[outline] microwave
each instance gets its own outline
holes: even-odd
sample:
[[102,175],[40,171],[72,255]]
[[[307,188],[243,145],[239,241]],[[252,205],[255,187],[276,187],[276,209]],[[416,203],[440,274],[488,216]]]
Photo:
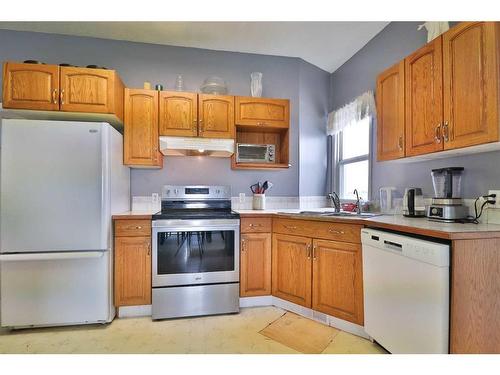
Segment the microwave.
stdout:
[[242,163],[246,162],[251,163],[275,163],[275,144],[249,144],[237,143],[236,148],[236,159],[237,163],[241,162]]

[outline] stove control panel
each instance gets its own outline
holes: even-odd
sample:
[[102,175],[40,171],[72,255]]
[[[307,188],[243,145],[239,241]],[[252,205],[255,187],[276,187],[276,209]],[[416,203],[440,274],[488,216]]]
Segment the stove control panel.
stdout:
[[231,199],[231,191],[229,186],[181,186],[165,185],[162,190],[162,200],[214,200]]

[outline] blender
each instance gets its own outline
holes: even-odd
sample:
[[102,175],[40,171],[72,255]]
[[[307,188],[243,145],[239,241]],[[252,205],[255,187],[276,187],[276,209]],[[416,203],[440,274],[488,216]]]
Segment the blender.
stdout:
[[468,209],[463,204],[461,187],[462,178],[464,167],[449,167],[445,168],[433,169],[431,173],[434,191],[434,197],[431,204],[427,209],[427,217],[431,220],[446,222],[453,222],[464,219],[468,216]]

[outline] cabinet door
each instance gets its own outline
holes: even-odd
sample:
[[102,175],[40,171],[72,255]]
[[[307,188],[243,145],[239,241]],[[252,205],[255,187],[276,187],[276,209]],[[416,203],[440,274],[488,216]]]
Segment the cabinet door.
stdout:
[[272,295],[306,307],[311,307],[311,266],[311,260],[312,246],[310,238],[278,234],[273,234],[272,257]]
[[444,119],[445,123],[444,134],[445,141],[443,149],[452,149],[491,142],[499,140],[498,91],[498,57],[497,53],[498,35],[498,24],[491,22],[463,22],[443,34],[444,103]]
[[198,132],[201,137],[210,138],[235,138],[234,113],[234,97],[232,96],[213,95],[199,94],[199,125]]
[[197,136],[198,132],[198,110],[197,93],[161,91],[160,94],[160,107],[159,130],[159,135],[174,136]]
[[60,108],[62,111],[79,112],[104,113],[112,113],[114,110],[114,102],[115,72],[111,70],[70,67],[61,67],[60,74],[61,87],[60,94]]
[[59,110],[59,66],[50,65],[15,63],[8,62],[4,64],[3,79],[3,108],[25,109],[40,110]]
[[236,124],[244,126],[283,128],[289,128],[289,100],[283,99],[253,98],[254,97],[235,97],[236,117]]
[[405,112],[406,119],[405,123],[406,131],[405,145],[406,156],[413,156],[443,150],[442,135],[443,106],[442,77],[442,38],[438,37],[405,59],[405,86],[406,92],[405,101],[406,105]]
[[242,234],[241,241],[241,255],[240,259],[241,263],[240,292],[240,297],[258,296],[271,294],[271,233],[252,233],[250,234]]
[[114,296],[115,306],[138,305],[147,305],[151,304],[151,237],[115,237],[115,263]]
[[376,91],[377,109],[377,159],[380,161],[401,158],[405,156],[404,146],[405,142],[405,120],[404,116],[405,108],[404,77],[404,61],[393,66],[382,73],[377,78],[377,87]]
[[154,90],[134,89],[125,89],[125,110],[124,133],[124,164],[131,166],[158,167],[162,167],[163,163],[163,158],[159,151],[158,120],[158,92]]
[[342,242],[319,240],[313,240],[313,309],[360,325],[364,325],[363,306],[362,265],[361,248],[361,244],[346,243]]

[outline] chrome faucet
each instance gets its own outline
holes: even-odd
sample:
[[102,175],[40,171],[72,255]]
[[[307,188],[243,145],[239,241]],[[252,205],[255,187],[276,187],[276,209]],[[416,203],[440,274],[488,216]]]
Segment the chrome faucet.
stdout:
[[357,189],[354,189],[353,195],[354,193],[356,196],[356,212],[359,216],[361,213],[361,209],[360,198]]
[[327,198],[330,199],[331,202],[333,207],[334,207],[334,212],[340,212],[341,210],[340,198],[339,197],[336,192],[332,192],[327,194]]

